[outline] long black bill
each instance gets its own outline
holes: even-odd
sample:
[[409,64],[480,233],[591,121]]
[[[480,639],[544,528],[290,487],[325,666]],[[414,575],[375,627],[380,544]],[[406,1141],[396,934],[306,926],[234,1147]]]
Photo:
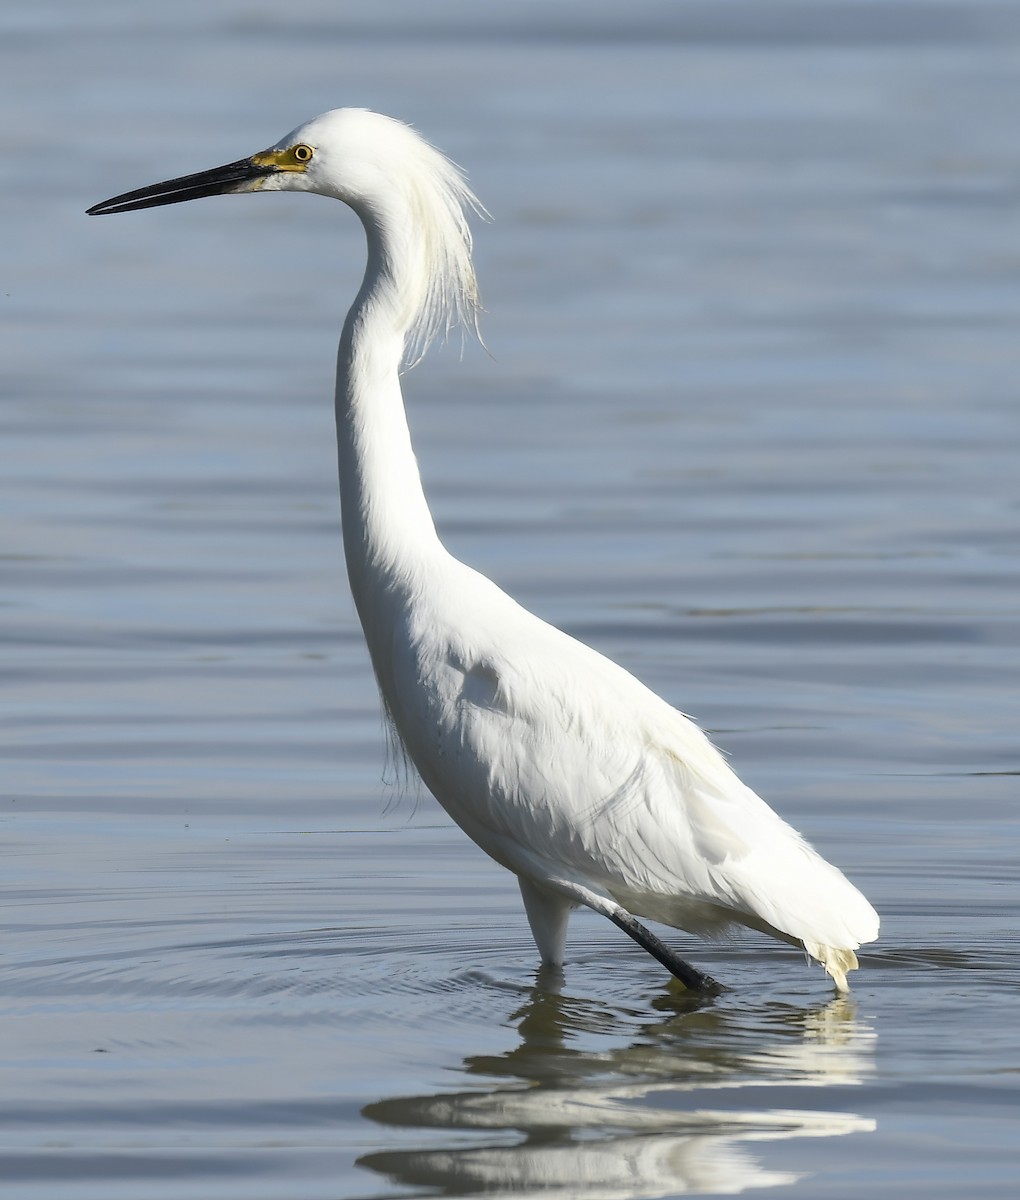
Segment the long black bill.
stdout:
[[251,158],[241,160],[219,167],[155,184],[119,195],[90,207],[86,215],[103,215],[171,204],[245,189],[238,186],[274,173],[274,167],[257,165]]

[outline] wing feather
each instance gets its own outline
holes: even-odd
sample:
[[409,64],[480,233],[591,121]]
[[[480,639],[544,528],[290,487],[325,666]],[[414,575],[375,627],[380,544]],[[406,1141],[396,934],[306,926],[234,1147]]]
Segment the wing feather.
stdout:
[[[695,932],[714,933],[736,921],[809,946],[853,948],[877,936],[877,916],[862,894],[738,778],[702,730],[619,666],[526,612],[489,584],[502,605],[501,640],[472,643],[470,609],[459,611],[445,638],[408,636],[408,651],[393,658],[406,677],[396,680],[394,709],[399,731],[426,784],[453,818],[497,861],[536,880],[565,879],[617,900],[632,912]],[[416,697],[414,710],[400,709],[403,697]],[[488,595],[486,630],[491,630],[492,597]]]

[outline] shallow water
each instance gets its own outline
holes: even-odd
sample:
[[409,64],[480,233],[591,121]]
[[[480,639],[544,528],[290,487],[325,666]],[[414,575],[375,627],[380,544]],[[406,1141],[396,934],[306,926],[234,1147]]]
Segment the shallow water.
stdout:
[[[6,850],[0,994],[0,1193],[34,1200],[491,1195],[631,1198],[775,1189],[794,1196],[1014,1196],[1018,1089],[1018,590],[1017,383],[1020,5],[922,2],[519,5],[179,2],[170,6],[13,0],[0,11],[0,90],[13,132],[0,164],[7,250],[3,292],[3,839]],[[884,921],[844,1001],[794,952],[751,937],[718,947],[675,941],[731,989],[705,1006],[671,992],[659,967],[593,914],[576,914],[565,976],[540,974],[515,887],[394,766],[380,783],[387,747],[339,553],[329,394],[336,329],[362,269],[361,231],[339,207],[289,196],[216,201],[91,222],[82,210],[106,195],[257,150],[309,115],[344,103],[405,116],[465,166],[496,222],[477,231],[487,345],[435,354],[407,379],[411,419],[432,504],[448,545],[540,613],[619,660],[713,731],[742,774],[866,890]]]

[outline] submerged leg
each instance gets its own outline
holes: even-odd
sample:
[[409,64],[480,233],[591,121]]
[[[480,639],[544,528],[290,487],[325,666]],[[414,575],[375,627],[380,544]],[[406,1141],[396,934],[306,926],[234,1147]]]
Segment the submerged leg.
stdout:
[[544,962],[558,967],[563,963],[567,918],[571,909],[580,903],[607,917],[640,945],[691,991],[714,996],[725,990],[723,985],[710,976],[689,965],[619,904],[573,881],[562,879],[553,880],[556,889],[544,887],[517,876],[531,928]]
[[687,988],[693,991],[711,995],[718,994],[724,990],[723,986],[710,976],[689,965],[649,930],[623,909],[615,911],[606,911],[605,915],[659,962]]
[[519,876],[518,881],[530,927],[543,963],[550,966],[563,967],[567,925],[569,914],[574,905],[570,900]]

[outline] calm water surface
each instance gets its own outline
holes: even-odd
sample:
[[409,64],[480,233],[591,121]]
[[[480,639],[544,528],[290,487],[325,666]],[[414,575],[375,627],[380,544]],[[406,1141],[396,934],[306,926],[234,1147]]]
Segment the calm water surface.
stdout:
[[[474,4],[382,4],[9,0],[0,13],[0,92],[10,136],[0,163],[4,217],[2,637],[4,920],[0,966],[0,1194],[30,1200],[540,1195],[605,1200],[771,1189],[790,1196],[1013,1196],[1020,1177],[1018,947],[1018,322],[1020,318],[1020,5],[1014,3]],[[489,357],[474,345],[434,355],[407,380],[412,424],[436,517],[450,546],[540,613],[612,655],[713,731],[744,776],[866,890],[884,919],[846,1001],[794,952],[751,937],[718,947],[677,942],[732,990],[704,1006],[671,992],[659,967],[593,914],[576,915],[565,976],[540,975],[513,880],[486,860],[394,766],[380,783],[387,745],[340,558],[330,393],[336,329],[363,269],[361,229],[342,207],[292,196],[228,199],[93,222],[82,211],[103,196],[259,150],[306,117],[339,104],[367,105],[410,119],[466,167],[496,222],[477,231]]]

